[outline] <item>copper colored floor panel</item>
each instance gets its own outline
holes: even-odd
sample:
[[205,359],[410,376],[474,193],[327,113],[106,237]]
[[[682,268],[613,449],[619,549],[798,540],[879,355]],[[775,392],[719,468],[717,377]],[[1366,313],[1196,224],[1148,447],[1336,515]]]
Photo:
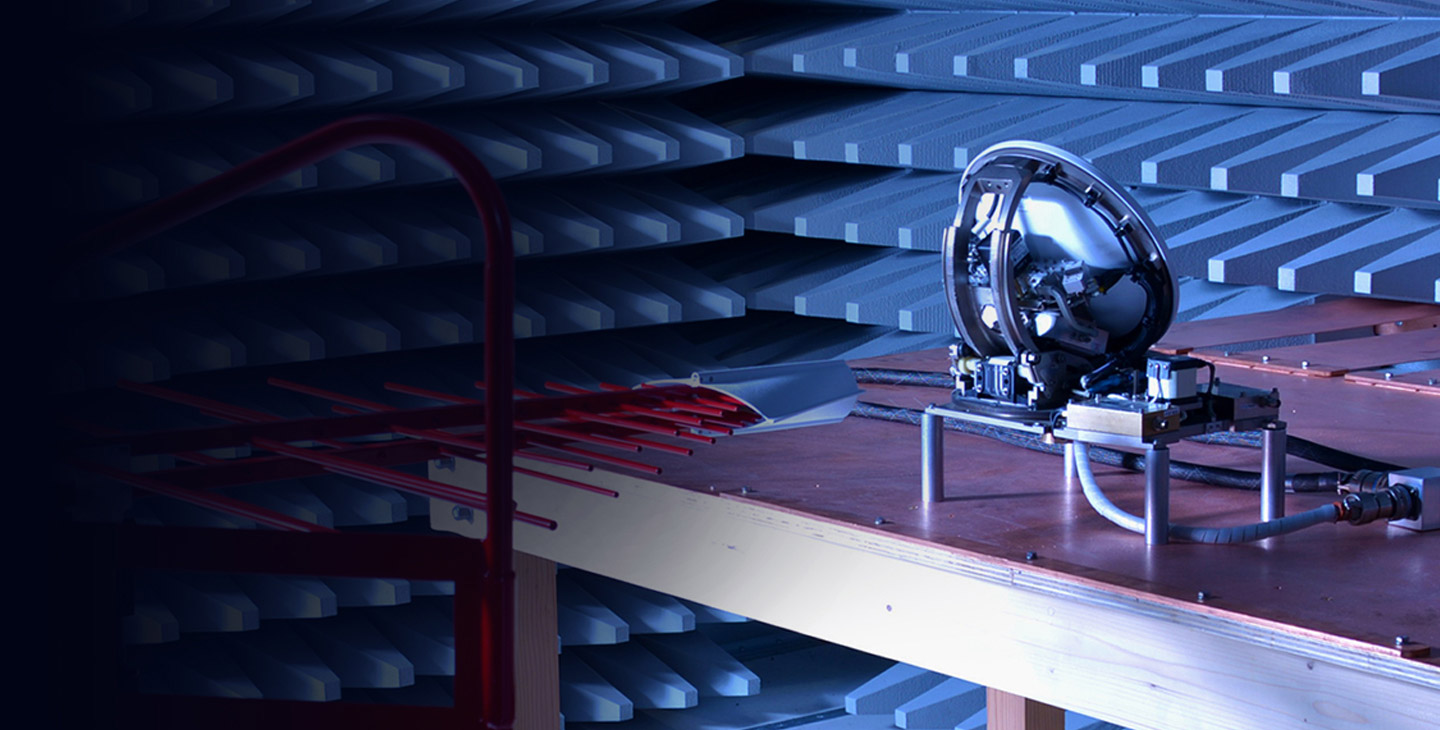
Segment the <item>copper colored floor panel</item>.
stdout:
[[[1440,397],[1440,368],[1394,375],[1388,378],[1383,374],[1375,372],[1363,372],[1348,373],[1344,376],[1347,381],[1353,383],[1403,391],[1408,391]],[[1435,402],[1436,407],[1440,407],[1440,402]]]
[[1429,328],[1380,336],[1232,353],[1228,355],[1221,350],[1196,350],[1190,354],[1203,359],[1261,370],[1322,377],[1331,377],[1351,371],[1440,358],[1440,329]]
[[[1146,549],[1141,536],[1121,530],[1094,513],[1077,487],[1065,485],[1061,459],[951,431],[945,435],[947,501],[927,507],[919,502],[919,431],[915,426],[854,418],[835,425],[725,439],[689,458],[653,454],[650,460],[665,467],[660,481],[693,489],[733,493],[750,486],[752,499],[862,526],[1017,560],[1033,550],[1048,567],[1184,600],[1206,590],[1215,606],[1388,646],[1399,633],[1440,648],[1440,532],[1420,534],[1377,523],[1365,526],[1327,525],[1248,545],[1218,546],[1178,543]],[[1379,459],[1410,465],[1440,465],[1440,412],[1431,399],[1344,382],[1221,368],[1221,379],[1282,391],[1284,417],[1296,435]],[[1259,494],[1174,482],[1172,492],[1171,521],[1195,524],[1224,525],[1258,520]],[[1175,446],[1174,458],[1258,470],[1259,451],[1186,443]],[[1117,505],[1143,513],[1143,477],[1097,465],[1097,478]],[[866,400],[918,407],[948,397],[947,390],[867,386]],[[942,370],[945,363],[940,350],[860,361],[866,366]],[[1335,500],[1330,494],[1291,494],[1286,509],[1293,513]],[[1289,470],[1307,471],[1321,468],[1292,458]]]
[[1440,315],[1440,306],[1425,304],[1407,304],[1374,299],[1347,298],[1322,302],[1299,308],[1278,310],[1224,318],[1175,323],[1153,350],[1173,353],[1237,343],[1357,329],[1389,326],[1393,330],[1396,322],[1410,322],[1413,330],[1417,321],[1433,319]]

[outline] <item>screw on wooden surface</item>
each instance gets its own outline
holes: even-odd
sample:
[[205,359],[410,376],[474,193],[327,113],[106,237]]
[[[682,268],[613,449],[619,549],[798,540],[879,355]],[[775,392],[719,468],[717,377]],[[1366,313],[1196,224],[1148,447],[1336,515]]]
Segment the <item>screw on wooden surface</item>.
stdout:
[[1427,380],[1427,384],[1433,386],[1438,384],[1436,383],[1440,383],[1436,378],[1430,378]]
[[883,517],[878,517],[878,516],[874,518],[873,523],[876,525],[882,525],[886,523],[886,519]]
[[747,495],[752,493],[754,491],[747,485],[743,485],[740,491],[742,495]]
[[1197,593],[1196,601],[1203,603],[1207,601],[1210,596],[1207,591],[1202,590]]
[[1224,356],[1230,356],[1232,353],[1228,350],[1224,350],[1223,353]]
[[1395,373],[1391,372],[1386,372],[1384,375],[1384,379],[1388,381],[1392,380]]
[[1262,355],[1260,360],[1264,363],[1268,363],[1271,359],[1269,355]]
[[1409,643],[1409,635],[1397,635],[1394,639],[1394,643],[1397,648]]
[[1034,561],[1039,557],[1037,551],[1027,551],[1024,558],[1028,561]]
[[718,490],[717,489],[716,485],[712,484],[707,487],[708,488],[710,492],[715,492]]
[[1403,320],[1398,320],[1400,321],[1395,321],[1395,326],[1398,327],[1403,327],[1405,323]]
[[1302,359],[1301,364],[1302,369],[1308,369],[1310,366],[1310,362],[1307,360],[1303,360]]

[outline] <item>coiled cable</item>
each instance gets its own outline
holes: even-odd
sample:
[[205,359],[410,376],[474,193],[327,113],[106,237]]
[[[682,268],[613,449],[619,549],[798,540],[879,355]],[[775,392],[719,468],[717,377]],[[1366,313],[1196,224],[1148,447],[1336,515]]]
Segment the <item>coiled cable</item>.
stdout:
[[[1297,531],[1314,525],[1338,522],[1345,513],[1339,503],[1331,503],[1307,511],[1270,521],[1226,527],[1205,527],[1175,524],[1169,524],[1170,535],[1181,540],[1214,544],[1233,544],[1253,541]],[[1108,499],[1096,482],[1090,463],[1090,447],[1084,443],[1074,442],[1074,468],[1087,500],[1098,513],[1122,528],[1139,533],[1145,533],[1145,520],[1120,508]]]
[[[1322,491],[1336,487],[1339,478],[1350,472],[1367,471],[1386,472],[1400,470],[1406,467],[1349,453],[1293,435],[1286,435],[1286,454],[1331,467],[1340,471],[1293,475],[1291,485],[1294,491]],[[857,383],[914,386],[950,389],[954,387],[954,377],[943,373],[881,368],[851,368]],[[1172,477],[1230,488],[1259,490],[1259,475],[1252,472],[1178,462],[1181,474],[1172,467]],[[1261,431],[1234,432],[1223,431],[1186,438],[1194,442],[1253,448],[1261,448]],[[1115,464],[1109,455],[1096,460],[1134,470],[1134,464]],[[979,433],[994,438],[992,433]],[[976,432],[963,428],[957,430]]]
[[[1170,478],[1227,488],[1259,492],[1261,485],[1260,473],[1172,460],[1170,466]],[[981,436],[1034,451],[1058,455],[1063,454],[1063,445],[1045,442],[1038,436],[1009,429],[945,417],[943,421],[946,429]],[[1336,472],[1295,473],[1287,476],[1287,490],[1297,493],[1334,491],[1348,474]],[[861,402],[857,402],[850,414],[860,417],[919,425],[923,410]],[[1138,472],[1145,471],[1144,456],[1096,446],[1089,449],[1094,462]]]

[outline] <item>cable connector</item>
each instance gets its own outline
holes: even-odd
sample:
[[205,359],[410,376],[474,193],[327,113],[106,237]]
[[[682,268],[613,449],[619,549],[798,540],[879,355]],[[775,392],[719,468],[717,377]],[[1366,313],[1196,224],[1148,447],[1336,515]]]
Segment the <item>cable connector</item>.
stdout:
[[1391,525],[1411,530],[1421,531],[1440,530],[1440,467],[1422,467],[1389,472],[1389,483],[1392,489],[1401,488],[1408,490],[1413,496],[1414,506],[1410,514],[1392,518]]
[[1406,485],[1400,484],[1369,492],[1351,492],[1340,501],[1343,513],[1342,518],[1355,525],[1367,524],[1378,519],[1400,520],[1413,518],[1419,515],[1421,504],[1419,493]]
[[1388,471],[1359,470],[1345,476],[1337,490],[1342,496],[1342,518],[1356,524],[1363,524],[1378,519],[1389,519],[1392,525],[1416,531],[1440,530],[1440,467],[1423,467]]
[[1362,469],[1345,475],[1338,488],[1339,494],[1373,492],[1387,488],[1390,483],[1390,471],[1378,471]]

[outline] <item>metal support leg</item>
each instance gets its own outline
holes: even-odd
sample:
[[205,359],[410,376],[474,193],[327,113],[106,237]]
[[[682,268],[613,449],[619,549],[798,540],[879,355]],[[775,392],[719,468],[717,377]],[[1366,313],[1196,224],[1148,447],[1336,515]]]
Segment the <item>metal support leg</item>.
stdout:
[[1262,427],[1262,450],[1261,521],[1271,521],[1283,517],[1285,513],[1284,498],[1285,494],[1287,434],[1285,421],[1273,421]]
[[1168,543],[1169,521],[1169,470],[1170,462],[1168,446],[1154,443],[1146,454],[1145,535],[1147,545],[1162,545]]
[[944,500],[943,456],[943,446],[942,442],[943,428],[942,416],[926,411],[921,415],[921,456],[922,460],[921,487],[923,503],[936,503]]
[[1064,475],[1066,488],[1071,489],[1075,486],[1077,478],[1075,463],[1075,449],[1073,441],[1064,443],[1064,458],[1065,466]]

